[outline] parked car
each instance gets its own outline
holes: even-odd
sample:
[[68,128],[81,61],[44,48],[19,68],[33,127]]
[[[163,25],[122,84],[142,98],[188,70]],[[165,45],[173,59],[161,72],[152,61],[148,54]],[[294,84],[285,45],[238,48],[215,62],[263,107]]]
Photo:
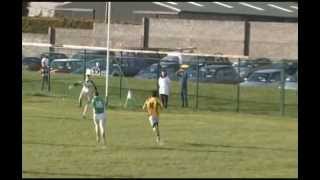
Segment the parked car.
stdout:
[[49,61],[50,64],[53,60],[58,59],[66,59],[69,57],[63,53],[59,53],[53,52],[54,53],[47,52],[45,53],[40,54],[40,58],[42,59],[44,57],[48,57]]
[[41,69],[41,59],[37,57],[24,57],[22,60],[22,65],[24,69],[33,71],[37,71]]
[[173,62],[181,64],[190,64],[199,63],[216,64],[220,64],[231,65],[231,63],[228,58],[217,57],[211,56],[199,56],[189,55],[185,55],[180,52],[171,52],[166,56],[161,59],[161,62]]
[[206,65],[202,67],[200,67],[200,70],[201,80],[204,80],[205,82],[224,83],[232,84],[241,82],[243,80],[231,65],[221,65],[217,64],[219,65]]
[[[114,75],[120,75],[120,69],[124,75],[127,76],[133,76],[135,75],[142,69],[149,66],[154,63],[159,61],[159,59],[154,57],[151,57],[147,55],[136,53],[130,53],[126,52],[120,53],[110,52],[110,57],[111,61],[110,61],[112,65],[117,67],[118,66],[122,68],[115,68],[113,74]],[[77,59],[82,59],[82,60],[86,57],[87,62],[91,62],[90,61],[99,59],[103,61],[106,61],[106,51],[101,50],[103,51],[86,51],[85,53],[81,51],[71,57]],[[110,72],[110,68],[109,66],[109,70]]]
[[243,77],[246,77],[251,76],[249,75],[257,70],[268,69],[280,69],[278,70],[284,69],[286,74],[288,75],[292,75],[297,72],[298,67],[298,63],[293,61],[289,61],[283,62],[279,61],[277,62],[276,62],[268,64],[260,64],[259,66],[255,66],[255,67],[250,69]]
[[[284,89],[289,90],[297,90],[298,88],[298,74],[297,72],[293,75],[291,75],[286,78]],[[281,88],[281,86],[278,87]]]
[[83,68],[83,61],[79,59],[55,59],[57,60],[53,60],[50,64],[51,70],[51,72],[58,73],[70,73],[79,69]]
[[[106,59],[102,58],[97,58],[91,60],[86,63],[86,71],[89,69],[93,76],[101,73],[101,75],[105,75],[106,71]],[[122,70],[118,64],[113,61],[115,60],[111,58],[111,60],[109,66],[109,74],[113,76],[115,76],[124,75],[122,71]],[[72,73],[79,74],[83,74],[84,72],[84,65],[82,60],[81,67],[73,71],[72,72]],[[98,68],[97,66],[98,63]]]
[[245,60],[247,61],[240,61],[240,63],[236,62],[232,64],[232,65],[237,73],[238,73],[241,78],[244,78],[249,71],[255,67],[254,63],[251,61]]
[[123,70],[124,75],[129,76],[135,76],[140,70],[149,66],[160,61],[156,58],[136,56],[115,56],[115,63],[121,66],[122,72]]
[[[85,50],[87,51],[81,50],[83,51],[80,51],[71,56],[72,59],[79,59],[81,60],[86,59],[87,61],[91,61],[90,60],[99,58],[104,59],[106,58],[106,51],[100,50],[102,51],[98,50]],[[112,55],[112,53],[109,54]]]
[[135,77],[141,79],[156,79],[159,75],[160,71],[163,70],[167,71],[167,73],[170,79],[173,80],[177,80],[178,78],[176,74],[175,74],[177,70],[178,70],[180,66],[178,63],[174,62],[161,62],[159,68],[159,63],[155,63],[139,71]]
[[281,80],[281,70],[279,69],[264,69],[260,70],[257,70],[253,72],[250,76],[244,79],[244,82],[240,83],[240,85],[245,86],[269,86],[278,85]]

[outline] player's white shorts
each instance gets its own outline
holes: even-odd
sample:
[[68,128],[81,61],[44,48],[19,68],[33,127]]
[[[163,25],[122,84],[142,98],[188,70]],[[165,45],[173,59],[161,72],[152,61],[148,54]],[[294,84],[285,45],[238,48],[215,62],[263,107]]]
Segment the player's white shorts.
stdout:
[[159,118],[154,116],[149,116],[149,121],[151,126],[153,127],[157,124],[159,123]]
[[85,98],[87,101],[88,104],[91,100],[94,94],[93,90],[90,91],[88,88],[84,87],[83,87],[80,93],[80,99]]
[[94,112],[93,118],[96,123],[99,124],[99,121],[102,121],[102,123],[105,123],[106,119],[106,117],[105,113],[97,113],[99,114],[95,113]]

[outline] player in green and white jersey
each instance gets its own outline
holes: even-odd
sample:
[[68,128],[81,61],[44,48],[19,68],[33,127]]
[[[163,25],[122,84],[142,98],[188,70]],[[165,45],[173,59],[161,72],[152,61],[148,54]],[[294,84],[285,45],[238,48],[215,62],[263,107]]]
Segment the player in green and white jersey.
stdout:
[[95,95],[92,99],[91,103],[93,111],[93,119],[95,127],[96,135],[96,139],[98,144],[100,141],[100,136],[102,139],[103,146],[105,143],[105,129],[106,117],[105,106],[105,102],[103,98],[99,96],[98,92],[96,90]]

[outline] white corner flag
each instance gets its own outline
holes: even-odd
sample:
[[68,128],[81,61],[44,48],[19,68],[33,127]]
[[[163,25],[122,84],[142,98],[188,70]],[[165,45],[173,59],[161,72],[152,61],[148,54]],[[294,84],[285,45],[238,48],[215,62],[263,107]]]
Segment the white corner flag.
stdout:
[[133,94],[131,90],[129,88],[128,92],[125,104],[125,106],[124,104],[125,108],[130,107],[132,107],[134,103],[133,96]]

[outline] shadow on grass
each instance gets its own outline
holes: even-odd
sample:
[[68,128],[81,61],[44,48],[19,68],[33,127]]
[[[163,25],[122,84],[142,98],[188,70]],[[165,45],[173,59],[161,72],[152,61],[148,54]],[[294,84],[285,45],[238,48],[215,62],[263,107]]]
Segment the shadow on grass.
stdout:
[[68,144],[61,144],[51,143],[37,142],[33,142],[25,141],[21,144],[36,145],[43,145],[50,146],[65,147],[84,147],[89,148],[87,147],[94,148],[96,147],[96,145],[84,145]]
[[25,100],[25,102],[30,103],[49,103],[53,101],[49,100]]
[[[219,151],[214,150],[210,150],[192,149],[181,148],[171,147],[167,147],[155,145],[156,146],[120,146],[116,145],[116,146],[111,145],[111,147],[119,149],[126,149],[145,150],[151,150],[170,151],[178,151],[197,152],[204,152],[208,153],[215,152],[229,153],[232,151],[223,151],[219,150]],[[72,148],[76,147],[91,148],[97,148],[97,146],[95,145],[85,145],[67,144],[58,144],[52,143],[34,142],[30,142],[26,141],[22,144],[35,145],[56,146],[57,147],[67,147]],[[99,148],[95,150],[96,152],[99,151],[105,151],[105,149],[101,149]]]
[[89,117],[87,115],[87,119],[83,119],[80,115],[80,114],[79,112],[79,116],[78,118],[66,117],[58,117],[50,116],[36,115],[35,117],[39,118],[43,118],[43,120],[51,120],[49,121],[56,120],[61,120],[70,121],[68,120],[77,121],[81,121],[88,120]]
[[66,176],[89,177],[107,178],[132,178],[132,176],[130,175],[116,175],[106,176],[99,174],[93,174],[71,173],[62,173],[58,172],[60,173],[47,172],[33,171],[21,171],[25,174],[35,174],[40,175],[57,176]]
[[218,145],[210,144],[190,143],[183,143],[186,145],[194,147],[214,147],[231,148],[244,149],[248,149],[265,150],[278,151],[291,152],[295,152],[297,151],[293,149],[279,148],[272,148],[266,147],[250,146],[241,146],[225,145]]
[[181,148],[171,147],[165,147],[161,146],[155,147],[157,146],[148,147],[142,146],[144,147],[130,147],[130,148],[138,150],[158,150],[175,151],[179,151],[196,152],[204,152],[208,153],[215,152],[230,153],[230,151],[224,151],[208,150],[192,149]]

